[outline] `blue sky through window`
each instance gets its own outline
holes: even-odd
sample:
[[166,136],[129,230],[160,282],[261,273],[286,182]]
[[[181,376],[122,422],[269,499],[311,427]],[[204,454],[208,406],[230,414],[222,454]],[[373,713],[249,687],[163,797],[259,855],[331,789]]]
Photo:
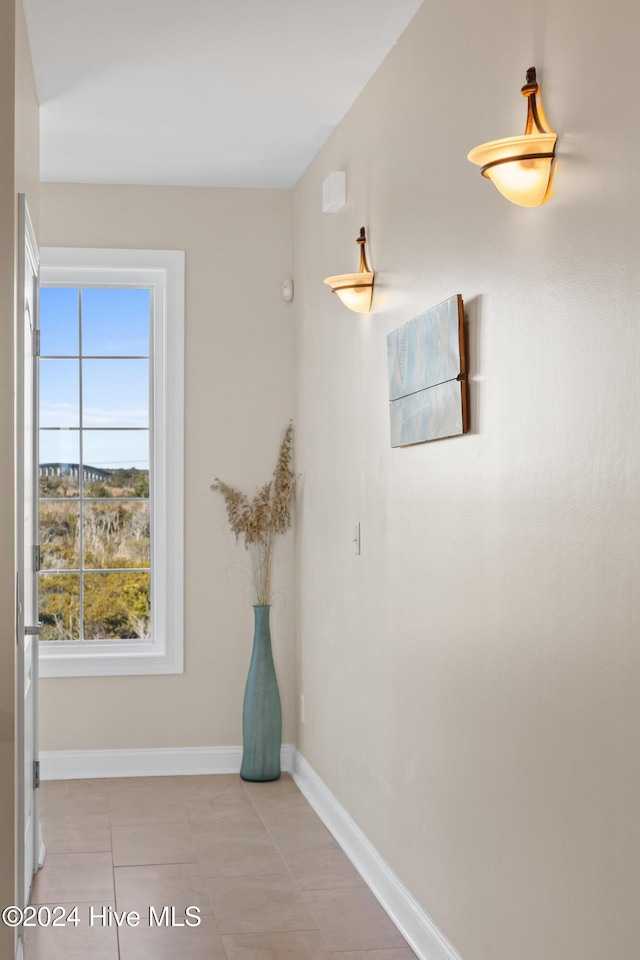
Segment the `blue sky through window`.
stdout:
[[79,351],[79,290],[75,288],[56,288],[42,286],[40,292],[41,356],[76,356]]
[[150,291],[143,289],[118,289],[84,288],[82,292],[82,351],[84,356],[149,356]]
[[[134,427],[149,428],[149,359],[150,349],[150,290],[134,288],[71,288],[42,286],[40,297],[41,358],[40,367],[40,427],[63,428],[55,431],[41,430],[40,462],[78,462],[78,441],[80,382],[80,362],[83,366],[83,427],[84,464],[105,469],[130,468],[149,469],[149,435],[147,429],[131,431],[117,428]],[[79,355],[80,341],[83,357],[137,357],[141,359],[54,359]],[[97,427],[111,428],[102,430],[90,429]]]
[[78,360],[42,358],[40,362],[40,427],[59,427],[66,428],[79,426],[79,364]]

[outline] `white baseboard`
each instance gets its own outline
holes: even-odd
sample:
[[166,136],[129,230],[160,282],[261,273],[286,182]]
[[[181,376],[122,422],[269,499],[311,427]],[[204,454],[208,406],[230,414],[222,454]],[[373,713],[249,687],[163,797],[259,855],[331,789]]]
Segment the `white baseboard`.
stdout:
[[461,960],[460,955],[418,903],[306,760],[296,751],[292,775],[298,787],[337,841],[411,947],[421,960]]
[[36,866],[36,870],[41,869],[44,865],[46,857],[46,845],[42,838],[42,831],[41,822],[38,823],[39,837],[39,849],[37,862]]
[[[40,775],[42,780],[88,779],[96,778],[220,774],[239,773],[242,759],[242,746],[227,747],[161,748],[112,750],[40,751]],[[291,772],[296,748],[290,744],[283,744],[281,750],[281,766],[283,771]]]

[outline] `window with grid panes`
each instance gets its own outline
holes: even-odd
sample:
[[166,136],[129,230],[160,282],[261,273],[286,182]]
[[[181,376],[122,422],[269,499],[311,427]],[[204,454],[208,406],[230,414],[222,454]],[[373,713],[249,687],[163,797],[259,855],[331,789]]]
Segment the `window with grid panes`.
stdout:
[[[39,433],[39,503],[41,659],[45,675],[181,671],[181,599],[171,595],[182,585],[174,552],[167,554],[181,536],[181,451],[181,372],[175,370],[181,351],[182,319],[171,311],[179,302],[180,272],[139,262],[145,251],[76,251],[77,267],[73,268],[73,251],[44,251],[40,296]],[[101,258],[120,257],[120,267],[101,263]]]

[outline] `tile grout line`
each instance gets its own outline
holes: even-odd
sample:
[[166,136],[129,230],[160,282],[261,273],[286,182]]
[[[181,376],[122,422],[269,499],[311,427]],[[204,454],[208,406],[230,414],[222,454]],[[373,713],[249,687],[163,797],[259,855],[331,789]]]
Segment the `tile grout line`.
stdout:
[[[114,902],[117,911],[119,908],[116,886],[115,869],[113,845],[113,835],[111,817],[111,813],[110,796],[108,786],[106,787],[107,801],[107,808],[109,820],[109,829],[111,845],[112,877]],[[121,960],[120,929],[118,926],[116,929],[116,938],[117,960]]]
[[[264,819],[250,791],[245,782],[241,780],[243,787],[274,845],[287,869],[292,880],[301,898],[308,910],[315,924],[315,929],[305,929],[281,931],[269,931],[269,933],[312,932],[317,932],[326,946],[329,953],[333,958],[333,954],[325,937],[317,922],[316,918],[306,902],[305,898],[282,853],[276,839],[271,832],[268,825]],[[221,938],[224,936],[234,936],[243,935],[242,931],[237,933],[221,934]],[[303,798],[307,806],[312,809],[306,798]],[[301,792],[294,782],[297,792],[302,796]]]
[[[276,842],[263,818],[257,805],[252,795],[245,782],[240,778],[242,786],[260,820],[261,821],[278,852],[289,874],[291,879],[302,898],[302,894]],[[260,932],[253,934],[247,934],[246,931],[240,931],[223,934],[218,930],[219,935],[225,955],[228,959],[228,955],[224,941],[225,937],[232,937],[246,935],[251,935],[260,936]],[[300,929],[301,930],[272,931],[268,931],[268,934],[276,934],[280,933],[284,934],[296,932],[318,932],[324,941],[324,938],[316,923],[316,930]],[[231,875],[227,879],[242,879],[235,876]],[[213,902],[209,895],[212,911],[214,911]],[[264,877],[253,875],[255,879],[262,879]],[[280,875],[273,875],[277,880]],[[225,879],[224,877],[210,879]],[[206,888],[207,878],[204,878]],[[315,922],[315,917],[311,914],[311,915]]]
[[[342,887],[310,888],[306,892],[310,893],[319,892],[334,892],[339,894],[343,891],[352,890],[367,890],[371,892],[366,880],[363,885]],[[334,953],[346,952],[344,951],[333,951],[330,945],[325,937],[316,915],[313,909],[309,903],[304,891],[300,888],[296,882],[301,896],[307,908],[311,914],[322,937],[327,947],[333,958]],[[391,950],[404,949],[404,945],[402,948],[394,947],[390,948],[382,947],[368,947],[358,952],[374,952],[387,949]],[[294,781],[292,776],[291,778],[297,791],[302,797],[305,803],[305,807],[315,813],[312,806]],[[277,839],[273,838],[276,845],[279,849]],[[268,824],[264,823],[268,831],[269,829]],[[259,814],[260,810],[254,802]],[[405,940],[406,946],[411,949],[408,945]],[[330,830],[328,835],[332,836]]]
[[271,832],[268,825],[264,819],[257,804],[255,802],[249,790],[243,782],[245,789],[248,794],[261,822],[265,828],[281,859],[285,866],[289,876],[296,886],[301,896],[303,895],[292,872],[281,851],[276,839]]
[[197,864],[204,886],[205,891],[211,912],[210,916],[212,917],[225,958],[228,960],[228,955],[223,942],[221,933],[218,924],[218,919],[215,912],[213,902],[210,895],[203,869],[198,856],[196,848],[196,840],[192,832],[184,801],[181,802],[190,838],[195,851],[196,850]]
[[[337,887],[309,887],[305,891],[299,885],[286,862],[286,858],[280,849],[280,845],[277,839],[271,832],[267,822],[263,818],[260,810],[254,802],[254,806],[273,842],[290,872],[299,889],[301,895],[305,900],[305,892],[328,890],[353,889],[368,888],[366,882],[355,866],[353,868],[360,878],[362,882],[360,884],[348,885]],[[343,856],[346,856],[331,833],[318,816],[319,821],[327,832],[328,836],[337,846]],[[306,808],[317,817],[317,815],[296,784],[296,788],[302,797],[304,801]],[[292,782],[295,782],[291,776]]]
[[[316,925],[317,930],[332,957],[333,953],[326,939],[322,930],[319,925],[316,917],[306,900],[304,894],[292,873],[281,852],[277,840],[273,836],[262,816],[258,807],[251,796],[252,802],[274,843],[293,879],[300,896],[312,917]],[[299,794],[303,796],[293,779],[289,773],[290,778]],[[306,798],[303,797],[306,805],[312,810],[311,806],[308,802]],[[251,797],[250,791],[245,786],[245,788]]]

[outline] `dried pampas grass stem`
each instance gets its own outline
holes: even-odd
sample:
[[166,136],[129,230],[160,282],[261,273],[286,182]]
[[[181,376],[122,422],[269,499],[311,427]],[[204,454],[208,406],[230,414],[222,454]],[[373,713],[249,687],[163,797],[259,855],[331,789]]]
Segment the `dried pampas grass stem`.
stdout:
[[291,525],[291,508],[296,479],[292,469],[293,449],[293,424],[290,422],[281,445],[273,479],[259,488],[251,501],[245,494],[217,478],[211,486],[212,490],[218,491],[223,495],[229,523],[237,541],[242,540],[251,557],[257,604],[269,604],[271,597],[271,566],[275,536],[286,531]]

